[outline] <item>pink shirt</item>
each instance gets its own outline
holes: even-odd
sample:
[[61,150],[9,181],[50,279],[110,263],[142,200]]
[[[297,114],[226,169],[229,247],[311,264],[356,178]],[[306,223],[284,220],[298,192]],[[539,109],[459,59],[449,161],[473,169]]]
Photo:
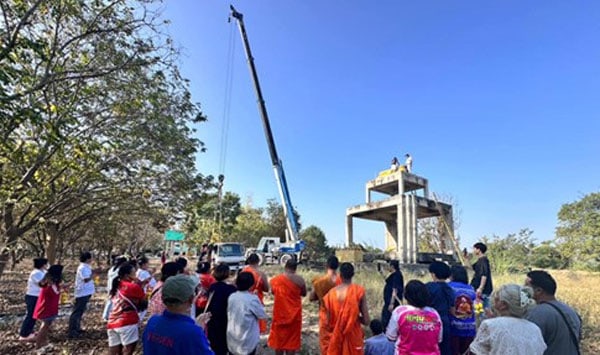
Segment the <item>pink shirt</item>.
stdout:
[[159,280],[158,282],[151,292],[151,297],[149,301],[148,311],[149,311],[151,315],[161,315],[166,308],[162,300],[162,292],[163,282]]
[[439,355],[440,351],[438,343],[442,341],[442,323],[439,315],[433,308],[425,307],[421,309],[408,305],[404,305],[396,308],[393,312],[386,331],[386,336],[391,340],[396,340],[396,354],[401,355]]

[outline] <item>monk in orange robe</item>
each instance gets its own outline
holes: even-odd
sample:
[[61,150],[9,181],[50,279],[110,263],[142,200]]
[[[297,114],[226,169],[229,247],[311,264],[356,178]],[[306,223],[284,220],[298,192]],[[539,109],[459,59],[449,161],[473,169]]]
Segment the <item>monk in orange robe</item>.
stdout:
[[[264,292],[269,292],[269,284],[268,279],[265,273],[258,269],[260,260],[257,254],[253,253],[249,255],[246,261],[248,265],[243,268],[242,272],[250,272],[253,276],[255,281],[254,285],[250,288],[249,292],[256,294],[260,301],[264,305]],[[261,334],[265,334],[267,330],[267,319],[259,319],[259,328]]]
[[331,337],[326,355],[360,355],[364,354],[364,333],[360,323],[366,325],[370,323],[364,288],[351,282],[354,274],[354,267],[349,263],[342,263],[340,267],[340,275],[342,279],[342,284],[334,288],[327,293],[323,300],[324,306],[327,313],[327,326],[331,332]]
[[337,270],[339,266],[339,259],[335,256],[330,256],[327,261],[327,271],[325,275],[315,278],[312,283],[313,288],[309,296],[310,301],[319,301],[319,341],[321,352],[321,354],[327,354],[327,350],[331,334],[326,325],[327,323],[327,313],[323,305],[323,298],[331,289],[341,284],[341,279],[337,274]]
[[295,260],[292,259],[286,262],[285,272],[271,279],[271,291],[274,296],[273,316],[270,333],[267,344],[276,351],[276,355],[293,354],[300,350],[301,346],[302,312],[302,297],[307,295],[305,282],[303,278],[296,274],[297,264]]

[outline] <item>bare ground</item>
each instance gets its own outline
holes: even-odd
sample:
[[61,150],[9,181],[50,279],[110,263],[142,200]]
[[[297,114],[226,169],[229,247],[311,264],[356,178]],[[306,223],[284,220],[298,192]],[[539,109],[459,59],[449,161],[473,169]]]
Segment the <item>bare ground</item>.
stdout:
[[[82,319],[82,327],[87,333],[80,339],[67,339],[68,320],[71,309],[71,304],[65,304],[61,305],[58,319],[54,322],[50,338],[50,343],[54,344],[54,348],[46,354],[105,354],[108,348],[105,323],[101,318],[105,300],[104,286],[106,282],[106,273],[104,269],[99,273],[100,279],[98,291],[91,299],[87,310]],[[0,281],[0,340],[0,354],[30,354],[35,353],[33,343],[18,342],[18,332],[25,312],[24,293],[29,272],[29,262],[24,262],[17,266],[17,270],[5,272]],[[317,305],[303,299],[303,315],[302,354],[318,354],[318,320]],[[268,355],[275,353],[266,346],[267,337],[262,335],[258,353]],[[66,281],[73,281],[76,264],[66,265],[65,272]],[[269,316],[272,309],[273,297],[266,295],[265,300],[266,310]],[[271,276],[279,272],[278,267],[267,268],[267,273]],[[137,354],[141,354],[141,344],[138,344]]]

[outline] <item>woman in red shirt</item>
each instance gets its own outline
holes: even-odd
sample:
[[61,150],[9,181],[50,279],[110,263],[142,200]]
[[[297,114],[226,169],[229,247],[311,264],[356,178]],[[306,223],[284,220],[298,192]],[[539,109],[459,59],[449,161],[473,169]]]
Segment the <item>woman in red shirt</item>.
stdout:
[[119,268],[118,275],[113,281],[110,293],[113,306],[108,319],[107,330],[109,345],[109,354],[133,354],[139,337],[139,319],[138,312],[145,310],[147,306],[145,294],[140,285],[136,282],[136,269],[131,263],[125,263]]
[[52,265],[48,270],[41,282],[42,288],[33,313],[33,318],[42,322],[41,327],[36,338],[36,349],[40,349],[48,344],[48,335],[50,331],[50,327],[53,321],[58,315],[58,309],[60,298],[63,265]]
[[200,290],[199,295],[196,301],[196,317],[203,312],[207,305],[209,297],[208,291],[211,285],[215,283],[216,279],[210,273],[210,262],[199,262],[197,266],[197,274],[200,281]]

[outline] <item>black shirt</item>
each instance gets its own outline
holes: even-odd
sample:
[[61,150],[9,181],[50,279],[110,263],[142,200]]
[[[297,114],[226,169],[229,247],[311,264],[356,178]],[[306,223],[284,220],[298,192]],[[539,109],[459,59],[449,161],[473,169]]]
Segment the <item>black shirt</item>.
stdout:
[[478,289],[481,283],[482,276],[486,276],[486,282],[481,293],[489,296],[492,292],[493,288],[490,265],[487,256],[482,256],[473,264],[473,268],[475,273],[472,280],[470,284],[473,288]]
[[[391,302],[393,289],[396,289],[396,294],[398,299],[402,300],[403,296],[403,286],[404,288],[403,279],[403,274],[399,271],[395,271],[387,277],[385,281],[384,294],[384,302],[385,306],[389,306],[390,302]],[[398,302],[395,301],[394,304],[398,306]]]
[[237,290],[236,287],[221,281],[211,285],[209,289],[209,294],[214,293],[212,300],[208,307],[207,311],[211,312],[211,318],[207,325],[207,332],[211,347],[216,355],[227,354],[228,352],[226,336],[227,324],[227,308],[229,296]]

